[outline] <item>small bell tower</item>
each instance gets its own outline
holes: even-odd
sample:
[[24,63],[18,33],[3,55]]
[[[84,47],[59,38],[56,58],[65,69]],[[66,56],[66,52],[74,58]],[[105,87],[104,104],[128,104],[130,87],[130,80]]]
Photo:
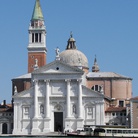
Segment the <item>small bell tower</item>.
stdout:
[[46,55],[47,51],[46,46],[46,28],[44,24],[44,20],[41,7],[40,4],[40,0],[36,0],[33,12],[31,22],[30,20],[29,31],[29,42],[27,50],[28,48],[28,73],[30,73],[34,70],[35,60],[36,58],[38,61],[38,67],[41,67],[45,65],[46,63]]
[[96,55],[95,54],[94,65],[92,67],[92,72],[99,72],[100,70],[100,69],[97,63]]

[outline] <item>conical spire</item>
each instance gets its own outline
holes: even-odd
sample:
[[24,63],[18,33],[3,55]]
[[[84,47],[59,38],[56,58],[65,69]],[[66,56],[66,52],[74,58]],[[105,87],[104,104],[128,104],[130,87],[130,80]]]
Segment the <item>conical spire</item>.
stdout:
[[74,38],[73,37],[72,31],[70,34],[70,37],[67,44],[66,50],[73,49],[77,49],[75,43],[76,42]]
[[36,0],[33,12],[32,17],[31,21],[32,20],[44,20],[41,7],[40,2],[40,0]]
[[92,72],[99,72],[100,71],[99,67],[97,63],[96,55],[95,54],[94,65],[92,67]]

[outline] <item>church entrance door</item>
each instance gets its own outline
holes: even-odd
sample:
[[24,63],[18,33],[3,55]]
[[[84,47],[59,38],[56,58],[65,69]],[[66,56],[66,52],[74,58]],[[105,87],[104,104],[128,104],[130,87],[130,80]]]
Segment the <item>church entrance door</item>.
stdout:
[[62,132],[63,130],[63,112],[54,112],[54,131],[58,131]]

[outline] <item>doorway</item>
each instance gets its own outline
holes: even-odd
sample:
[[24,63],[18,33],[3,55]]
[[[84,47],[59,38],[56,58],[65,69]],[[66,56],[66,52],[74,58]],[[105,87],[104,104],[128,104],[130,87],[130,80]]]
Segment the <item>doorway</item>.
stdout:
[[62,132],[63,130],[63,112],[54,112],[54,131],[58,131]]
[[2,126],[2,134],[7,134],[7,124],[5,122]]

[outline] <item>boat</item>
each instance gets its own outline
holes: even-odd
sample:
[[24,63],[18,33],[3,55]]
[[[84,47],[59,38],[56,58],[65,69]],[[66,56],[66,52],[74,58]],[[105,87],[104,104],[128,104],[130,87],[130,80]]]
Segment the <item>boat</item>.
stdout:
[[106,136],[121,137],[125,137],[129,138],[134,137],[138,137],[138,129],[124,128],[95,128],[94,131],[94,135],[97,136],[103,136],[101,137]]
[[74,132],[69,132],[68,131],[67,136],[76,136],[77,138],[77,136],[81,137],[88,136],[94,136],[93,133],[93,129],[90,127],[84,127],[84,129],[82,130],[78,130]]
[[85,136],[90,137],[103,137],[101,138],[108,137],[114,137],[118,138],[123,137],[127,138],[136,137],[138,138],[138,129],[124,128],[108,128],[104,127],[106,128],[101,127],[97,127],[93,129],[90,127],[85,127],[84,130],[70,133],[67,133],[67,136],[74,136],[78,137],[76,136],[83,137],[87,137]]

